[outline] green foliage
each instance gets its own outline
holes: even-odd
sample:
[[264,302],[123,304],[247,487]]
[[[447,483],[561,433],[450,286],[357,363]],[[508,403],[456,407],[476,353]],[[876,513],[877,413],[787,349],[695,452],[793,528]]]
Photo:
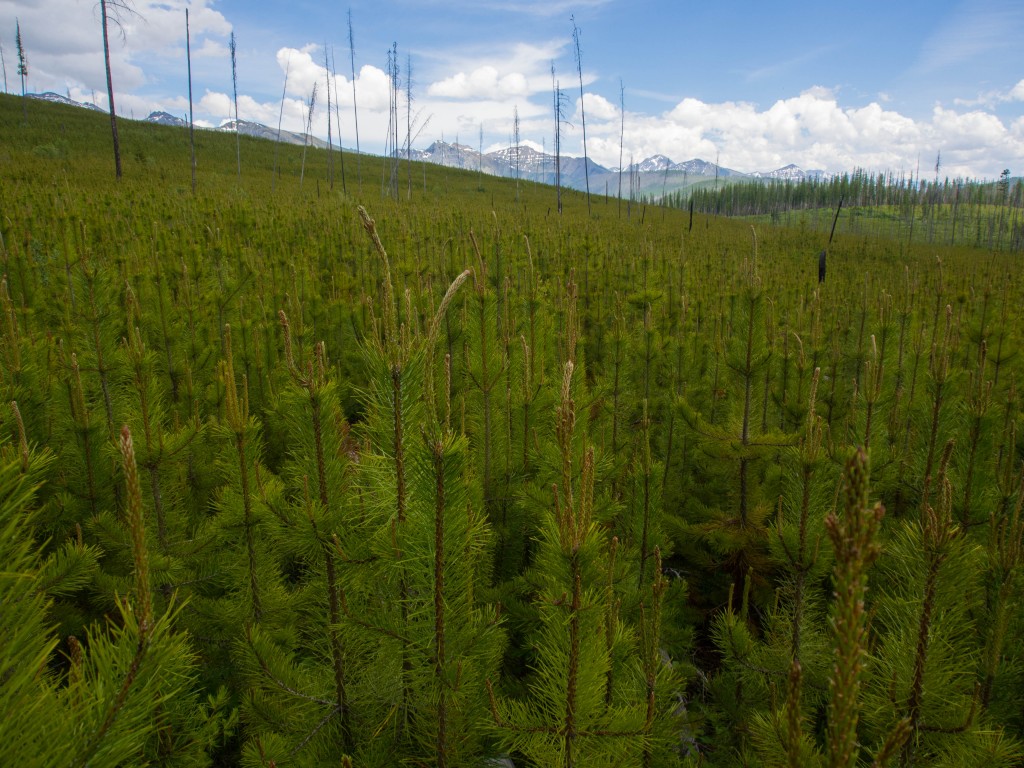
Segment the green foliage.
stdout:
[[[835,182],[876,210],[898,204],[897,238],[875,237],[853,213],[829,246],[828,282],[816,282],[821,236],[808,226],[761,226],[664,208],[656,217],[565,191],[560,214],[550,188],[492,180],[483,192],[474,173],[428,165],[404,200],[383,198],[377,183],[326,184],[326,154],[283,147],[242,137],[243,175],[235,136],[200,131],[194,196],[184,131],[123,120],[124,179],[109,175],[103,116],[0,95],[0,559],[0,602],[0,764],[221,765],[476,766],[504,758],[523,766],[826,765],[1019,763],[1022,746],[1022,486],[1020,269],[1003,247],[1021,224],[1015,186],[996,208],[975,188],[911,190],[886,203],[886,180]],[[391,162],[363,156],[367,180]]]

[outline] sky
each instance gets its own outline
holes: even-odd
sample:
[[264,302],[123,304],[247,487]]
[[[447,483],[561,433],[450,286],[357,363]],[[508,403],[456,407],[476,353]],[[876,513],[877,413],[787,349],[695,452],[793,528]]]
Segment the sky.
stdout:
[[[1024,2],[1017,0],[863,0],[856,2],[690,2],[648,0],[351,0],[350,4],[304,0],[119,0],[121,24],[110,36],[117,113],[138,119],[157,109],[185,117],[189,110],[184,8],[189,9],[194,115],[198,125],[218,125],[234,116],[229,38],[236,35],[239,118],[302,131],[312,85],[320,83],[312,132],[327,138],[325,50],[345,148],[356,146],[355,117],[362,151],[384,153],[388,121],[388,51],[396,44],[401,71],[400,143],[412,123],[413,147],[424,148],[437,138],[491,150],[511,145],[515,112],[519,113],[521,142],[551,151],[554,135],[552,74],[565,95],[562,150],[581,157],[585,124],[587,155],[612,169],[622,165],[660,153],[678,162],[698,157],[741,172],[768,171],[789,164],[832,172],[860,169],[933,178],[937,159],[942,177],[997,178],[1004,168],[1024,174]],[[8,92],[20,92],[15,34],[17,18],[28,63],[27,90],[52,91],[107,107],[98,0],[0,0],[0,37]],[[353,27],[356,112],[353,108],[353,53],[349,45],[348,13]],[[579,69],[573,42],[574,21],[580,46]],[[411,82],[412,105],[407,110],[406,81]]]

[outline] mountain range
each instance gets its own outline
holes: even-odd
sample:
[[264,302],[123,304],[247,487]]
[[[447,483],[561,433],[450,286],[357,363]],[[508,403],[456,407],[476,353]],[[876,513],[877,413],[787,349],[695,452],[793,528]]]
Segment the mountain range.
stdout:
[[[696,158],[678,163],[663,155],[658,154],[622,168],[621,181],[624,193],[628,193],[631,175],[634,192],[656,197],[690,186],[712,183],[717,179],[726,179],[730,181],[777,180],[797,181],[809,178],[823,178],[828,175],[819,170],[805,171],[792,164],[776,170],[765,172],[745,173]],[[472,170],[503,177],[515,177],[550,184],[555,184],[556,165],[554,156],[540,152],[527,145],[521,145],[517,152],[514,146],[482,154],[468,145],[436,141],[424,150],[410,150],[409,159]],[[589,159],[586,164],[591,192],[599,194],[618,194],[620,177],[618,169],[604,167]],[[563,156],[559,164],[562,185],[582,190],[588,182],[584,169],[584,158]],[[406,153],[400,150],[399,155],[404,158]]]
[[[603,167],[592,160],[562,155],[557,167],[563,186],[583,190],[588,184],[592,193],[617,195],[620,189],[627,195],[632,183],[632,193],[657,198],[688,187],[713,183],[720,179],[732,181],[778,180],[797,181],[812,178],[827,178],[828,174],[820,170],[805,171],[792,164],[767,172],[744,173],[697,158],[677,163],[660,153],[621,169]],[[435,141],[425,149],[398,150],[397,158],[431,163],[449,167],[478,171],[491,175],[552,184],[556,183],[556,158],[527,145],[511,146],[484,154],[465,144]],[[300,145],[305,144],[324,149],[329,143],[307,134],[275,129],[252,121],[237,120],[237,131],[243,135]],[[57,93],[48,92],[26,95],[31,98],[104,112],[95,104],[78,102]],[[164,111],[153,111],[143,121],[167,126],[187,127],[188,121]],[[236,121],[229,119],[213,130],[232,132],[236,131]]]

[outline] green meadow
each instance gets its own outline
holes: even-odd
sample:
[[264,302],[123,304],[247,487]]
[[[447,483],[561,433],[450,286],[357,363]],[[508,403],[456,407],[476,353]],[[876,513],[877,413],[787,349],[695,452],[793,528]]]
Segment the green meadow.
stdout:
[[[935,217],[932,237],[907,238],[898,210],[887,225],[840,226],[828,247],[826,281],[817,278],[833,209],[742,219],[592,196],[566,189],[559,214],[554,188],[460,170],[240,138],[228,133],[196,130],[194,190],[188,130],[120,120],[124,178],[116,182],[107,116],[0,95],[0,766],[506,766],[544,768],[695,766],[1020,766],[1024,760],[1024,621],[1020,598],[1024,535],[1020,255],[970,230],[958,238]],[[881,219],[888,210],[847,204],[851,222]]]

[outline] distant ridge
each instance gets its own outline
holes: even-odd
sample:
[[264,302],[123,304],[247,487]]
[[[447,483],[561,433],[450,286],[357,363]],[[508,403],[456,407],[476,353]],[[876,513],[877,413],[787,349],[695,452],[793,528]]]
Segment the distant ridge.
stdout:
[[[743,181],[800,181],[810,179],[828,179],[832,175],[820,170],[803,170],[793,164],[769,171],[742,172],[697,158],[677,163],[665,155],[656,154],[622,169],[623,176],[631,174],[638,178],[638,192],[654,199],[696,185],[705,185],[714,180]],[[556,180],[556,162],[554,156],[522,144],[518,149],[511,146],[483,154],[468,145],[437,140],[422,150],[414,149],[409,152],[409,159],[454,168],[477,170],[489,175],[512,178],[518,175],[523,180],[554,184]],[[238,132],[242,135],[296,145],[307,145],[322,149],[328,148],[328,142],[308,134],[272,128],[260,123],[238,119]],[[618,194],[620,170],[602,166],[589,158],[586,163],[591,189],[597,193]],[[562,156],[558,165],[563,186],[582,190],[586,182],[584,159],[580,157]],[[102,112],[106,111],[92,103],[82,103],[53,92],[25,94],[30,98]],[[142,121],[173,127],[188,127],[188,121],[164,111],[153,111]],[[212,130],[235,132],[235,120],[228,120]],[[400,150],[395,155],[401,159],[406,158],[406,151]],[[623,178],[623,193],[627,194],[628,182]]]
[[149,114],[143,121],[161,125],[177,127],[187,127],[188,123],[183,119],[163,111],[156,111]]
[[[238,134],[274,141],[278,139],[278,130],[262,124],[238,119]],[[324,149],[328,148],[328,142],[307,134],[293,132],[285,130],[280,130],[280,141],[291,144],[302,145],[307,142],[311,146]],[[220,125],[216,130],[228,132],[235,132],[235,120],[228,120]]]
[[49,91],[41,93],[26,93],[25,96],[32,99],[82,108],[84,108],[99,112],[105,112],[105,110],[94,104],[75,101],[66,96]]

